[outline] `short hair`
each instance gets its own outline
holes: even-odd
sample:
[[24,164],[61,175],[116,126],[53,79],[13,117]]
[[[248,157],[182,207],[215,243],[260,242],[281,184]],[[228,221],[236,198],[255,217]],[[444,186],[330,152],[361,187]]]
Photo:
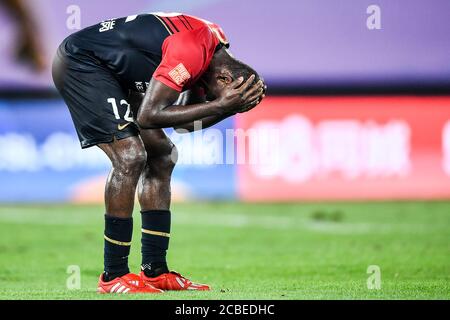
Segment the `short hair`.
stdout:
[[231,74],[233,78],[234,79],[238,79],[239,77],[243,77],[244,81],[242,82],[245,82],[252,74],[256,75],[253,83],[256,84],[261,78],[259,75],[253,68],[246,64],[236,59],[230,57],[224,66]]
[[217,53],[220,55],[220,59],[217,59],[215,63],[215,69],[226,70],[228,71],[234,80],[240,78],[238,77],[243,77],[244,80],[243,83],[253,74],[255,75],[254,84],[256,84],[261,78],[258,74],[253,68],[239,60],[238,60],[233,57],[228,53],[221,50]]

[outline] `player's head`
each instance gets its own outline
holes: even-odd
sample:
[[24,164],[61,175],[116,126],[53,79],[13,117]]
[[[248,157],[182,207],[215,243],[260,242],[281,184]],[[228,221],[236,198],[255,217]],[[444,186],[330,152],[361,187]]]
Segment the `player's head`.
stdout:
[[258,82],[260,78],[256,71],[246,64],[234,58],[226,48],[222,48],[216,52],[206,72],[205,72],[200,80],[200,84],[205,90],[208,100],[213,100],[218,97],[223,88],[238,78],[243,77],[245,82],[253,73],[255,75],[254,84]]

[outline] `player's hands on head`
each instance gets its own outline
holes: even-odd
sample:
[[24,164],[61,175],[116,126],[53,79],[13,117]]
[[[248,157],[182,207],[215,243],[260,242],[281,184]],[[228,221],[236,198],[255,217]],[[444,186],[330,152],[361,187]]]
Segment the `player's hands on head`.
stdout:
[[262,99],[264,95],[265,90],[265,86],[262,80],[259,81],[255,84],[253,84],[256,75],[251,75],[243,84],[243,77],[241,77],[232,82],[223,89],[220,96],[218,98],[219,103],[227,112],[231,113],[244,112],[249,110],[256,106]]
[[261,103],[261,101],[265,98],[265,94],[267,90],[267,87],[263,81],[264,80],[260,80],[258,81],[262,83],[263,93],[257,99],[241,107],[237,112],[238,113],[244,113],[249,111]]

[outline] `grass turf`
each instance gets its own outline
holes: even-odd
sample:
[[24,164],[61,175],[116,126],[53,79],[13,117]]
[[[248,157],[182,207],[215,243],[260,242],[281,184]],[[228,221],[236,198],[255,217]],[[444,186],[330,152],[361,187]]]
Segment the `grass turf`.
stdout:
[[[192,279],[213,285],[212,292],[170,292],[160,295],[137,296],[99,295],[95,293],[97,278],[102,269],[103,231],[103,208],[99,206],[51,205],[16,206],[12,205],[0,205],[0,299],[450,299],[450,202],[378,202],[370,203],[246,204],[238,203],[195,203],[174,205],[171,247],[168,257],[171,267]],[[140,216],[135,213],[135,231],[130,262],[131,270],[137,272],[140,260]],[[67,270],[68,265],[79,265],[81,272],[81,290],[66,290]],[[368,265],[378,265],[381,270],[382,286],[380,290],[369,290],[366,285]]]

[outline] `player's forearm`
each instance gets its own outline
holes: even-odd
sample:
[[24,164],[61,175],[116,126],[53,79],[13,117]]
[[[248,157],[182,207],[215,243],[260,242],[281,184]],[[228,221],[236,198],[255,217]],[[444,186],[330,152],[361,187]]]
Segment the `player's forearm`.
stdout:
[[191,132],[199,130],[208,128],[225,119],[229,117],[234,115],[234,113],[229,113],[219,116],[212,116],[208,117],[192,122],[176,126],[174,128],[178,133],[182,133]]
[[137,122],[140,127],[144,129],[150,129],[174,127],[211,117],[218,118],[225,115],[225,110],[215,101],[183,106],[181,105],[174,105],[162,108],[154,106],[144,100],[138,113]]

